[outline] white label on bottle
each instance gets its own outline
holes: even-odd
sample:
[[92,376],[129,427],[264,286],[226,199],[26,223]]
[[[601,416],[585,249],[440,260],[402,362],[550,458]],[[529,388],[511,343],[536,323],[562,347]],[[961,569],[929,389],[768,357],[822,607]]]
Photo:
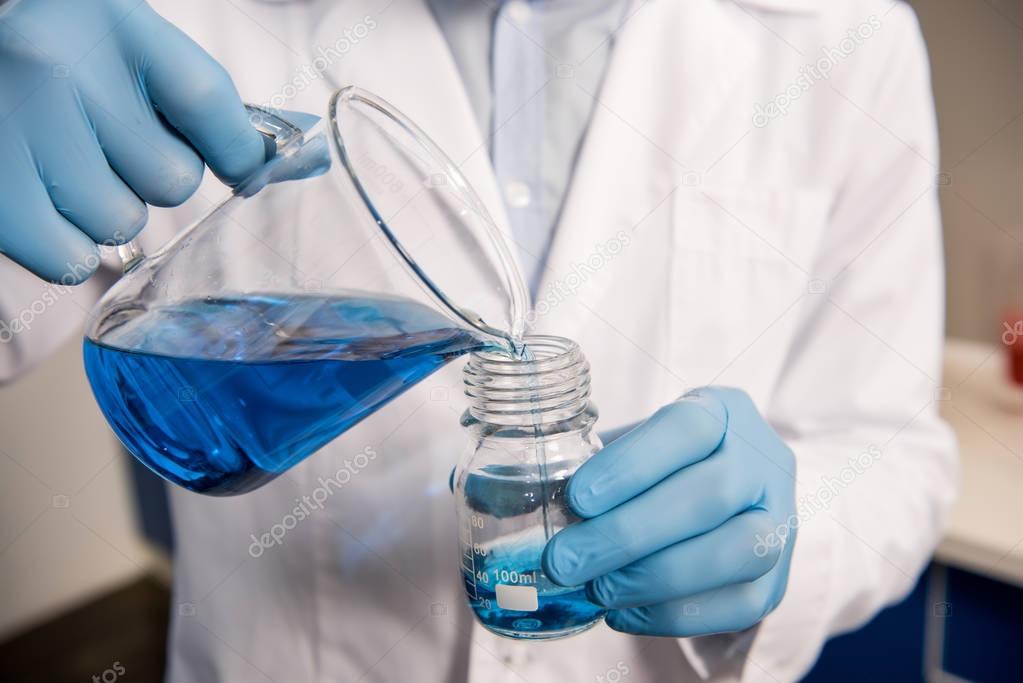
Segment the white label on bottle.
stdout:
[[528,586],[497,584],[496,591],[497,603],[500,608],[509,610],[530,612],[538,610],[538,598],[537,589],[533,586]]

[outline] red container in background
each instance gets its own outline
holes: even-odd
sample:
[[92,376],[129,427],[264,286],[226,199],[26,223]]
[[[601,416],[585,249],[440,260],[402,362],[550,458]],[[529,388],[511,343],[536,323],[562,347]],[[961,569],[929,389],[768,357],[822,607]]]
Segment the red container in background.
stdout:
[[1010,380],[1017,386],[1023,386],[1023,308],[1007,309],[1003,315],[1001,340],[1006,349],[1007,367]]

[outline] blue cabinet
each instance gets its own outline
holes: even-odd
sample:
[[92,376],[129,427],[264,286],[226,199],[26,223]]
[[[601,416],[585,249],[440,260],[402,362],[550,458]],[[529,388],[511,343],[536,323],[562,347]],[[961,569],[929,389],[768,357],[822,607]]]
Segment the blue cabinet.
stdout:
[[1023,681],[1023,589],[959,570],[948,569],[944,604],[948,615],[943,620],[943,670],[961,679],[986,683]]
[[804,683],[834,683],[874,681],[897,681],[901,683],[923,682],[924,638],[926,624],[925,615],[929,572],[925,572],[910,595],[902,602],[883,611],[864,627],[854,632],[831,639],[825,646],[816,665],[804,679]]
[[925,682],[925,671],[931,671],[930,680],[955,680],[992,683],[1023,681],[1023,589],[960,570],[933,565],[923,575],[910,595],[901,603],[885,610],[867,625],[855,632],[834,638],[827,643],[815,667],[804,679],[805,683],[834,683],[872,681]]

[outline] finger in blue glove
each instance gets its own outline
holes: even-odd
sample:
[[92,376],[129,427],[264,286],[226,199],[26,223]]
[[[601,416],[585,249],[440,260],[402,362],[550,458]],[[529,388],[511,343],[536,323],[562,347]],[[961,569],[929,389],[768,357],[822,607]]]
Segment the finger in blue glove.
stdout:
[[[586,583],[590,599],[610,609],[606,622],[613,628],[642,635],[685,636],[740,630],[753,625],[777,605],[784,593],[794,536],[789,533],[789,520],[794,519],[795,464],[792,452],[763,419],[748,396],[736,389],[708,386],[669,405],[585,463],[568,483],[567,496],[571,508],[585,520],[560,532],[546,546],[542,567],[552,580],[565,586]],[[789,538],[787,543],[763,544],[765,538]]]
[[85,279],[99,264],[96,244],[121,244],[134,237],[147,221],[147,205],[170,206],[182,203],[200,186],[204,160],[223,181],[235,184],[255,171],[264,161],[263,141],[253,128],[232,82],[222,67],[183,33],[138,0],[91,0],[87,2],[31,0],[5,3],[0,9],[0,112],[4,127],[0,148],[0,251],[44,279],[72,285]]

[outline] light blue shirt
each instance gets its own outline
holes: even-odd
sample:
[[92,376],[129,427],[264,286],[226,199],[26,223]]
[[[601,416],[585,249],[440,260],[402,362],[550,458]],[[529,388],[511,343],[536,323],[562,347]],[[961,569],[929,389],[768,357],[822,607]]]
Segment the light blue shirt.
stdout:
[[535,296],[581,146],[611,54],[615,30],[623,23],[629,0],[428,0],[458,67],[480,127],[486,138],[526,280]]

